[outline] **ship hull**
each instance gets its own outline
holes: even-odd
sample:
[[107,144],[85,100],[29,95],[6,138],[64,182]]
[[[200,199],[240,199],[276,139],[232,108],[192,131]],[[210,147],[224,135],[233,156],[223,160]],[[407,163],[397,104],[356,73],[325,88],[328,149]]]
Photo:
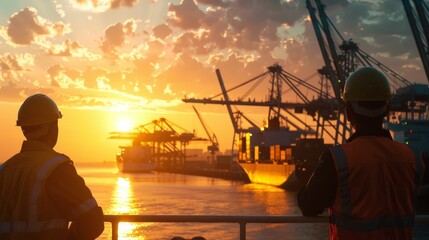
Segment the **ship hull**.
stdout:
[[121,146],[121,153],[116,155],[116,160],[117,168],[122,172],[132,172],[136,173],[141,172],[150,172],[156,169],[156,165],[154,160],[153,162],[150,152],[150,148],[141,146],[140,147],[130,146]]
[[264,184],[276,186],[280,186],[286,182],[289,177],[295,170],[295,165],[283,164],[269,164],[247,163],[240,163],[240,165],[244,170],[247,174],[251,182]]
[[156,166],[155,163],[149,162],[131,162],[117,161],[117,166],[120,172],[132,172],[136,173],[140,172],[144,173],[145,172],[150,172],[154,170],[155,170]]

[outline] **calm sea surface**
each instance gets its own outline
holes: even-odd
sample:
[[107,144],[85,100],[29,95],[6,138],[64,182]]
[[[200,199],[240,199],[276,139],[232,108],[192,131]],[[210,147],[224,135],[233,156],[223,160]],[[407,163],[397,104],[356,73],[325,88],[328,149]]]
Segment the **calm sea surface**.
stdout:
[[[296,193],[287,192],[281,189],[268,186],[201,177],[164,173],[126,174],[117,171],[116,166],[112,163],[76,163],[77,172],[82,176],[106,214],[129,214],[136,215],[141,214],[160,215],[249,215],[264,216],[301,215],[296,202]],[[239,228],[238,224],[215,223],[211,224],[197,223],[119,223],[119,239],[147,240],[170,239],[175,236],[179,236],[189,239],[196,236],[202,236],[209,240],[220,240],[239,239]],[[247,224],[247,240],[258,240],[291,239],[328,239],[328,228],[326,224]],[[97,239],[111,239],[111,226],[107,222],[104,233]],[[415,239],[429,239],[429,234],[427,233]]]

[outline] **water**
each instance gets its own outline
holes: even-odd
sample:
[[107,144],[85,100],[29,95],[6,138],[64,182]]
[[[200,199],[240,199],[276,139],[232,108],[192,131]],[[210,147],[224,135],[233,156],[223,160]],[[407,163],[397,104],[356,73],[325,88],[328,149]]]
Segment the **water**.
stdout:
[[[219,179],[164,173],[128,174],[118,172],[114,164],[110,163],[76,163],[77,172],[82,176],[106,214],[130,214],[134,215],[143,214],[158,215],[246,215],[267,216],[286,215],[297,216],[301,215],[296,202],[296,193],[269,186],[254,184],[246,184]],[[119,223],[119,239],[134,240],[153,240],[164,239],[168,240],[175,236],[181,236],[188,239],[197,236],[202,236],[209,240],[218,239],[224,240],[239,239],[239,224],[214,223],[210,224],[200,223]],[[247,240],[296,239],[328,239],[328,224],[247,224]],[[104,232],[98,239],[106,240],[111,239],[111,225],[106,223]],[[429,239],[428,231],[416,239]]]

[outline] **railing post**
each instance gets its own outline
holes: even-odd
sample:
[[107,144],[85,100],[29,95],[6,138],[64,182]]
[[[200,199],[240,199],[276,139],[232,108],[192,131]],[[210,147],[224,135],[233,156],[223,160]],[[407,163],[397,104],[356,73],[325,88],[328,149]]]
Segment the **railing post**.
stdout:
[[119,222],[117,221],[113,221],[111,222],[112,226],[112,240],[118,240],[118,228]]
[[246,240],[246,222],[241,222],[239,223],[240,225],[240,240]]

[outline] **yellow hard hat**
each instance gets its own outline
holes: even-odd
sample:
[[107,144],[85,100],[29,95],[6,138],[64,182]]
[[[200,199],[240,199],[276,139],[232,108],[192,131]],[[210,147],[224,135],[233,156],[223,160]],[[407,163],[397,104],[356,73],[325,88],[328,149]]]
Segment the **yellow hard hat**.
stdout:
[[32,126],[44,124],[54,121],[62,117],[62,115],[58,108],[56,104],[52,99],[45,95],[40,93],[31,96],[27,98],[21,106],[18,112],[18,118],[16,122],[16,126]]
[[389,101],[391,96],[390,86],[387,77],[381,72],[374,68],[369,66],[365,66],[355,71],[347,78],[345,83],[343,95],[343,99],[345,102],[354,101]]

